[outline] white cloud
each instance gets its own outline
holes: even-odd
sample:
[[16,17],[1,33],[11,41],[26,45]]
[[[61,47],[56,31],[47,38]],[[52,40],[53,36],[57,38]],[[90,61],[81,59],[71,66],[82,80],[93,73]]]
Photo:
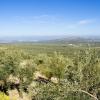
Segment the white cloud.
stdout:
[[86,20],[81,20],[77,23],[80,25],[84,25],[89,24],[94,22],[94,20],[88,20],[84,19]]
[[44,14],[44,15],[33,16],[32,18],[35,19],[47,18],[52,17],[49,15]]
[[21,16],[15,16],[15,21],[16,19],[17,23],[32,24],[51,24],[49,23],[54,24],[55,24],[59,18],[59,16],[58,18],[55,14],[55,16],[51,15],[48,15],[44,14],[44,15],[30,16],[25,16],[27,17]]
[[91,19],[85,19],[83,20],[77,21],[71,24],[67,25],[67,28],[71,29],[75,29],[80,27],[84,25],[89,25],[95,22],[97,20]]
[[66,28],[71,29],[75,29],[77,26],[77,24],[71,24],[66,26],[68,27]]

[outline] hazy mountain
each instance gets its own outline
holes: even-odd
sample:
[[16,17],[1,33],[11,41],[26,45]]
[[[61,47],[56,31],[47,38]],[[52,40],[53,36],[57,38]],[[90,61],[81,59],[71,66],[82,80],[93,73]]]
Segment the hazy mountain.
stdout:
[[76,43],[81,42],[100,42],[100,36],[68,36],[64,35],[66,36],[21,36],[13,37],[15,36],[9,37],[10,36],[6,37],[0,37],[0,43],[6,43],[21,42],[44,42],[48,43],[49,42],[56,43],[60,42],[61,43],[74,43],[78,42]]
[[84,35],[84,37],[78,36],[67,36],[65,37],[64,37],[56,39],[52,39],[47,41],[42,41],[45,42],[51,43],[49,42],[54,43],[82,43],[85,42],[83,43],[90,42],[100,42],[100,37],[98,36],[89,36],[85,37]]

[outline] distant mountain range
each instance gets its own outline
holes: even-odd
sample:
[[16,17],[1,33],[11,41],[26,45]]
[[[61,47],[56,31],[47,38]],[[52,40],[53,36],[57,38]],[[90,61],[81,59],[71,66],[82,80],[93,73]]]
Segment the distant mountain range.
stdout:
[[0,43],[7,43],[20,42],[36,42],[43,41],[54,40],[59,38],[59,36],[15,36],[17,37],[13,36],[6,36],[4,37],[0,37]]
[[22,36],[18,37],[0,37],[0,43],[9,43],[24,42],[43,42],[50,43],[48,42],[55,43],[74,43],[78,42],[76,43],[81,42],[100,42],[100,36],[82,36],[84,37],[80,36]]
[[81,43],[85,42],[83,43],[90,42],[100,42],[100,37],[80,37],[73,36],[69,37],[66,37],[53,40],[49,40],[45,42],[51,42],[54,43],[52,42],[56,43],[54,42],[59,43]]

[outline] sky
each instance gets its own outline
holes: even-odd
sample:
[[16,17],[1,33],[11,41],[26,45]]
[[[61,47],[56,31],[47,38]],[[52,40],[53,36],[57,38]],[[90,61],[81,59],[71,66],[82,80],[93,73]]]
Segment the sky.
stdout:
[[73,36],[82,35],[100,35],[100,0],[0,0],[0,37],[5,36],[32,36],[37,35],[42,36],[46,35],[50,36],[59,35],[75,35]]

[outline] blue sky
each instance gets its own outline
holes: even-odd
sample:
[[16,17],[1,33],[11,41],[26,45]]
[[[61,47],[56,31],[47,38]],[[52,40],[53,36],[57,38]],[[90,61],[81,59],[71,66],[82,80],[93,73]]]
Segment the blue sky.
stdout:
[[0,0],[0,36],[20,36],[42,35],[42,36],[45,35],[100,35],[100,0]]

